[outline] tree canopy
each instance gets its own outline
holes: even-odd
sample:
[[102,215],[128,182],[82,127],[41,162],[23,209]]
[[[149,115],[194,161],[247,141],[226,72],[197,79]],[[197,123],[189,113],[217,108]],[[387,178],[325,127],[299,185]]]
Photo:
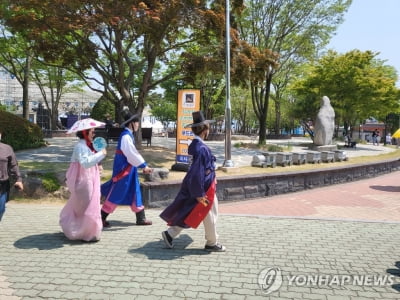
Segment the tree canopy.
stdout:
[[[29,40],[34,41],[34,50],[39,53],[48,61],[59,61],[64,65],[78,73],[92,89],[101,93],[115,103],[117,113],[124,105],[142,114],[147,94],[161,82],[176,75],[172,73],[155,72],[160,64],[167,65],[176,64],[177,73],[181,62],[172,59],[185,51],[185,46],[194,42],[206,44],[209,36],[221,36],[221,25],[225,24],[220,4],[215,6],[218,10],[207,8],[208,1],[177,0],[165,1],[109,0],[92,1],[70,0],[5,0],[0,15],[13,30],[23,33]],[[83,72],[90,68],[94,71],[89,74]]]

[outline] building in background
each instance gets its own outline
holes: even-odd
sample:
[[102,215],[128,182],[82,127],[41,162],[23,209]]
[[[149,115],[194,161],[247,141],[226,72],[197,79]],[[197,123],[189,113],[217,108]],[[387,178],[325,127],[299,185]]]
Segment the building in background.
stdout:
[[164,136],[166,133],[167,128],[164,128],[164,125],[151,114],[150,107],[146,106],[143,111],[142,116],[141,128],[152,128],[152,133],[156,135],[160,135]]
[[[78,116],[78,118],[90,115],[91,110],[101,96],[101,94],[85,90],[81,92],[66,93],[62,96],[58,107],[59,113],[59,117],[62,117],[71,114]],[[22,99],[23,91],[22,87],[18,81],[13,75],[2,69],[0,69],[0,104],[6,106],[7,110],[16,114],[22,115]],[[37,111],[38,112],[44,111],[41,108],[47,109],[44,99],[38,86],[33,83],[31,83],[29,87],[29,118],[31,122],[37,123],[38,117]],[[39,119],[43,119],[43,116],[39,116]],[[50,92],[47,93],[49,96]]]

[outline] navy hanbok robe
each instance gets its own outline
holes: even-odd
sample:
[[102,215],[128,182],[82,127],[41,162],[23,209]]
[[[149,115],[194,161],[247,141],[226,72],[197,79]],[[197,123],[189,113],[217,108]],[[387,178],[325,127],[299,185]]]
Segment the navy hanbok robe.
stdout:
[[210,149],[197,135],[188,148],[188,154],[192,156],[192,163],[186,175],[183,180],[180,190],[174,200],[160,215],[161,218],[166,221],[169,226],[179,226],[185,228],[189,227],[184,221],[185,219],[198,203],[196,199],[198,197],[204,197],[210,187],[215,181],[216,176],[215,171],[215,156],[213,156]]

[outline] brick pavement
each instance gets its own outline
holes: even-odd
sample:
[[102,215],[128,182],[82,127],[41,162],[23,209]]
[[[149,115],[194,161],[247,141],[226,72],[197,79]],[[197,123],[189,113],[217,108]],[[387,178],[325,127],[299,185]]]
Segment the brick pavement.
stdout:
[[265,198],[256,199],[240,202],[227,203],[220,206],[220,212],[223,213],[239,215],[258,215],[280,217],[294,217],[314,219],[343,220],[371,221],[388,222],[400,222],[400,172],[394,172],[385,175],[363,180],[309,190],[288,194]]
[[[219,222],[219,232],[222,242],[228,249],[226,253],[208,253],[204,251],[204,229],[187,230],[177,239],[175,249],[165,249],[160,234],[167,226],[157,217],[161,210],[149,209],[146,214],[155,221],[153,226],[142,227],[134,225],[134,216],[127,207],[120,207],[110,217],[112,228],[103,231],[101,242],[93,243],[72,242],[65,239],[58,225],[58,216],[62,204],[21,204],[10,202],[0,227],[0,299],[346,299],[398,299],[400,295],[400,243],[399,239],[400,223],[388,220],[369,222],[322,219],[298,219],[298,214],[283,218],[261,216],[261,211],[257,209],[257,215],[246,215],[238,210],[234,211],[244,215],[221,214]],[[395,186],[389,189],[378,188],[382,183],[377,184],[377,190],[383,195],[398,193]],[[265,274],[267,279],[263,285],[258,284]],[[221,211],[230,204],[221,204]],[[311,190],[308,196],[320,190]],[[373,209],[383,209],[378,204]],[[335,186],[338,192],[342,186]],[[296,208],[296,200],[291,205]],[[273,277],[273,271],[279,276]],[[340,206],[346,207],[341,201]]]

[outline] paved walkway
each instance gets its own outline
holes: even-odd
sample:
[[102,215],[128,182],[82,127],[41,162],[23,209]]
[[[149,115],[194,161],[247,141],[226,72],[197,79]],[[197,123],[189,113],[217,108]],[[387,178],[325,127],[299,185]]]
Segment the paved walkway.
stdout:
[[[67,138],[56,138],[46,139],[48,146],[36,149],[20,151],[16,153],[18,160],[34,160],[38,162],[69,162],[76,139],[72,136]],[[371,144],[359,144],[356,149],[351,148],[346,149],[346,153],[349,158],[360,156],[371,156],[384,154],[395,150],[394,148],[386,147],[383,145],[375,146]],[[241,141],[232,140],[231,155],[231,159],[235,166],[250,166],[253,156],[261,152],[253,149],[239,148],[233,146]],[[290,145],[295,153],[309,150],[303,145],[311,142],[309,138],[293,138],[289,140],[270,140],[268,143],[285,146]],[[217,159],[217,165],[223,165],[225,158],[225,146],[224,142],[218,141],[207,141]],[[152,146],[158,146],[173,150],[177,149],[175,139],[169,139],[162,137],[152,137]],[[249,140],[243,140],[243,142],[252,142]],[[254,144],[257,141],[253,140]]]
[[281,195],[238,202],[225,203],[220,206],[220,213],[230,214],[231,215],[294,218],[309,219],[316,219],[346,221],[371,222],[383,222],[400,223],[400,171],[373,178],[344,184],[318,188],[316,189]]
[[209,253],[204,251],[204,228],[186,230],[176,241],[176,247],[171,250],[164,247],[160,233],[167,227],[159,217],[160,209],[147,209],[147,215],[154,221],[153,226],[134,226],[135,217],[127,207],[120,207],[110,217],[112,227],[103,231],[101,241],[94,243],[72,242],[67,240],[60,231],[58,219],[62,204],[20,204],[11,200],[0,226],[0,299],[211,299],[400,299],[400,186],[399,182],[400,172],[395,172],[380,177],[298,193],[251,200],[239,203],[221,203],[218,229],[220,240],[227,248],[227,253]]

